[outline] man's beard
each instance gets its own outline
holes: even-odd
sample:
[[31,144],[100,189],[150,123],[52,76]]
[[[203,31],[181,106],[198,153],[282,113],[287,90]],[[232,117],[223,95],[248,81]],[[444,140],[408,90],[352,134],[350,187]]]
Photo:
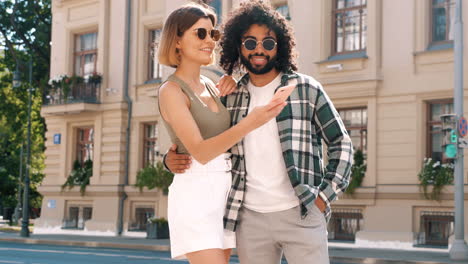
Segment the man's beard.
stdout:
[[[269,59],[271,57],[263,54],[250,54],[247,58],[240,54],[240,57],[242,65],[246,67],[249,72],[259,75],[268,73],[269,72],[274,68],[276,63],[277,58],[276,54],[273,58]],[[249,62],[252,56],[264,56],[267,61],[267,63],[261,68],[257,68]]]

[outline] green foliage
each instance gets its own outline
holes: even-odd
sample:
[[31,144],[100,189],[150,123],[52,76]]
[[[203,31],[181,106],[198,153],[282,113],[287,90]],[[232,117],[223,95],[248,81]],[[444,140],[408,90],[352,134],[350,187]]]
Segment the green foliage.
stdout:
[[358,150],[355,151],[354,156],[354,160],[353,164],[351,168],[351,181],[346,190],[345,193],[350,194],[354,194],[356,188],[360,187],[365,176],[365,174],[367,167],[365,163],[365,161],[364,156],[362,151],[358,149]]
[[[42,103],[42,92],[47,83],[50,66],[51,0],[27,0],[23,1],[7,0],[1,0],[0,5],[0,130],[0,198],[6,206],[16,205],[18,186],[19,181],[20,153],[21,145],[23,145],[23,173],[25,172],[27,131],[28,101],[28,61],[31,56],[33,64],[32,87],[31,138],[30,205],[34,208],[40,208],[42,201],[41,195],[36,191],[44,176],[42,172],[44,168],[44,144],[45,124],[40,114]],[[16,60],[21,61],[18,65],[23,85],[17,88],[12,88],[12,73],[17,67]]]
[[[430,158],[424,159],[423,167],[417,176],[420,182],[420,186],[423,190],[423,194],[426,199],[440,201],[440,195],[445,185],[453,184],[454,176],[454,165],[450,163],[441,165],[439,161],[435,161]],[[428,186],[432,186],[432,191],[429,193]]]
[[75,186],[80,186],[80,192],[82,196],[84,195],[86,190],[86,186],[89,185],[93,172],[93,164],[92,160],[86,160],[83,165],[77,160],[74,162],[72,170],[66,181],[62,186],[62,190],[68,187],[69,190],[73,188]]
[[169,221],[164,218],[148,218],[148,222],[151,223],[155,223],[159,225],[163,225],[169,223],[167,222]]
[[69,76],[65,77],[61,83],[61,88],[63,92],[64,97],[64,101],[67,102],[68,98],[71,88],[71,82]]
[[88,82],[92,84],[96,84],[96,85],[101,83],[102,79],[102,75],[101,75],[98,73],[94,72],[92,75],[88,76]]
[[168,192],[168,188],[172,182],[174,175],[170,172],[165,170],[162,162],[157,162],[156,166],[152,165],[146,166],[148,167],[143,168],[138,172],[135,186],[139,188],[141,192],[144,186],[150,190],[156,188],[156,187],[162,189],[165,194],[169,193]]

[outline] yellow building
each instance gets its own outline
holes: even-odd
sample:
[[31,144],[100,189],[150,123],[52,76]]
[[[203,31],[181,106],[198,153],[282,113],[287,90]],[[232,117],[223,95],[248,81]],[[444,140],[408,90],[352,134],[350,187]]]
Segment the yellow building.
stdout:
[[[439,201],[426,200],[421,193],[418,176],[426,156],[444,162],[441,146],[440,115],[453,112],[453,25],[454,9],[453,0],[394,0],[390,1],[378,0],[271,0],[272,4],[290,20],[295,30],[300,72],[313,76],[320,81],[338,109],[352,137],[355,147],[364,153],[367,169],[362,185],[352,195],[346,195],[334,204],[335,213],[329,225],[329,240],[352,241],[358,245],[408,248],[427,245],[446,246],[453,231],[453,187],[446,186]],[[146,216],[167,217],[167,196],[158,190],[140,191],[134,187],[137,171],[158,158],[171,145],[161,123],[157,108],[157,86],[173,69],[160,66],[152,57],[152,48],[158,39],[165,17],[186,0],[134,0],[129,7],[126,0],[53,0],[51,79],[62,74],[84,76],[97,72],[103,76],[100,84],[87,83],[70,85],[65,94],[62,90],[49,91],[42,110],[47,125],[46,176],[39,190],[44,196],[41,218],[35,222],[35,233],[53,232],[110,235],[118,234],[144,236]],[[89,157],[92,161],[93,175],[83,197],[77,188],[61,190],[76,160],[83,162]],[[240,0],[216,0],[211,2],[223,21],[231,9],[239,4]],[[203,69],[204,74],[216,81],[222,73],[217,66]],[[464,20],[468,22],[468,6],[464,5]],[[465,34],[465,50],[468,50],[468,41]],[[468,207],[465,206],[465,219],[468,219]]]

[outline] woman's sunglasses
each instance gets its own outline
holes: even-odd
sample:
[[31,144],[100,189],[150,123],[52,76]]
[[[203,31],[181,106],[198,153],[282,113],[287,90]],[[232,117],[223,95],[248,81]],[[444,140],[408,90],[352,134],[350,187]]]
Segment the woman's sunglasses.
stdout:
[[258,43],[261,43],[264,49],[268,51],[270,51],[274,49],[276,47],[277,43],[274,39],[269,38],[265,39],[262,41],[256,41],[256,40],[252,38],[249,38],[242,42],[242,44],[247,50],[251,51],[256,49]]
[[[204,40],[208,34],[208,30],[204,28],[198,28],[193,30],[197,32],[196,33],[197,35],[200,40]],[[219,40],[221,35],[219,30],[215,29],[213,29],[209,31],[209,34],[212,40],[217,41]]]

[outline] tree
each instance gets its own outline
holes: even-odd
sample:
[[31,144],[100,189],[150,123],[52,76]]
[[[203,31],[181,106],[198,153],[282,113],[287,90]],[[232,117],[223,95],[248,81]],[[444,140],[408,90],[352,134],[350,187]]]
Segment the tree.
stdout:
[[[44,119],[39,115],[42,104],[42,94],[47,85],[50,67],[51,12],[51,0],[1,0],[0,5],[0,49],[4,49],[3,56],[0,56],[0,103],[0,201],[6,206],[14,206],[16,202],[19,175],[20,153],[21,145],[26,143],[27,127],[28,75],[27,62],[31,56],[33,63],[33,74],[32,79],[33,95],[31,117],[32,124],[31,137],[31,198],[30,202],[31,208],[40,208],[41,198],[36,187],[41,183],[44,176],[42,172],[44,167],[44,144],[45,126]],[[23,84],[20,88],[12,89],[12,72],[17,68],[17,61],[23,62],[18,64]]]

